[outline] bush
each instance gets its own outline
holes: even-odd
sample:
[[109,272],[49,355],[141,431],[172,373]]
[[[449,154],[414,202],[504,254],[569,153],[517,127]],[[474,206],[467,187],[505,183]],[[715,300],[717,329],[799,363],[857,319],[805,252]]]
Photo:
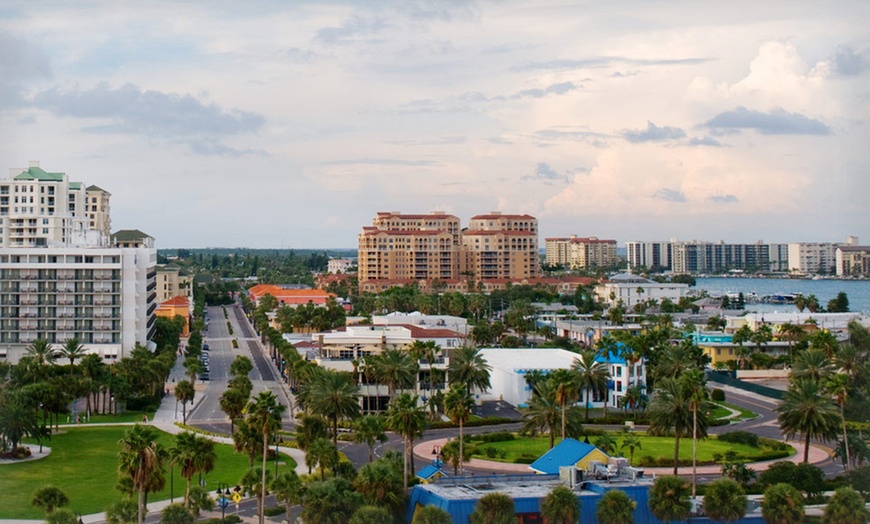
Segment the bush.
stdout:
[[219,518],[211,518],[201,521],[200,524],[238,524],[242,522],[242,519],[238,515],[234,514],[226,514],[224,519]]
[[719,435],[718,440],[731,443],[744,444],[757,448],[759,445],[758,435],[744,431],[734,431],[732,432],[727,432]]
[[232,339],[232,346],[235,350],[236,349],[239,347],[238,340],[236,339]]
[[285,507],[279,506],[275,506],[273,507],[267,507],[263,510],[266,517],[273,517],[285,513],[286,510]]
[[723,390],[719,388],[714,388],[711,392],[711,400],[715,402],[724,402],[726,399],[725,394]]
[[488,443],[498,442],[509,441],[515,440],[516,436],[514,433],[507,431],[498,431],[491,433],[486,433],[476,436],[475,440],[480,440],[481,442]]
[[777,440],[764,437],[758,437],[758,444],[760,447],[767,448],[778,451],[789,451],[790,446],[783,442]]
[[[493,416],[469,421],[464,423],[464,428],[513,423],[517,421],[504,417],[495,417]],[[459,426],[450,421],[437,421],[429,424],[429,429],[438,429],[455,428]]]
[[532,464],[538,457],[528,453],[522,453],[513,463],[522,464]]

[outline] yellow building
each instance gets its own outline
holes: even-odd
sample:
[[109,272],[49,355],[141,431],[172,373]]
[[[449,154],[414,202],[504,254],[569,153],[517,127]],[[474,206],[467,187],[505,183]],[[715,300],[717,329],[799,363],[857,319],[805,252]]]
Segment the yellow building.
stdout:
[[187,337],[190,333],[190,310],[191,302],[184,296],[177,296],[161,303],[160,303],[155,311],[155,315],[159,317],[164,317],[172,319],[176,316],[180,316],[186,320],[182,332],[182,337]]

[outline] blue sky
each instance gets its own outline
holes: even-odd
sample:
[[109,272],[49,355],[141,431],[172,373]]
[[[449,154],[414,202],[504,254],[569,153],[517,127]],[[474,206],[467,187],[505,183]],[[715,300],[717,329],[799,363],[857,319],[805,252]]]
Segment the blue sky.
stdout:
[[42,166],[112,192],[113,228],[138,228],[155,236],[159,247],[354,247],[359,230],[379,211],[448,211],[462,218],[494,210],[538,216],[542,237],[577,235],[628,240],[694,239],[733,242],[840,241],[853,234],[870,244],[870,178],[867,146],[870,142],[870,3],[858,1],[818,2],[423,1],[369,2],[12,2],[0,9],[0,152],[9,169],[38,159]]

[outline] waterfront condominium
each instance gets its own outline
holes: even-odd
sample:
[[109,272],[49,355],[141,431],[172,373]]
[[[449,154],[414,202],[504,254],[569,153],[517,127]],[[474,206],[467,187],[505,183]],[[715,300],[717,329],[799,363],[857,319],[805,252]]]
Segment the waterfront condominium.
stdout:
[[617,262],[617,240],[600,239],[596,237],[578,237],[573,235],[568,238],[546,238],[545,243],[546,255],[545,260],[548,265],[556,265],[571,269],[575,269],[591,267],[608,267]]
[[44,339],[55,345],[60,345],[75,337],[89,353],[96,353],[110,362],[127,354],[138,344],[146,345],[154,328],[156,251],[153,238],[136,230],[120,231],[110,236],[109,193],[100,188],[69,180],[65,173],[47,172],[34,162],[27,168],[11,169],[9,179],[0,179],[0,358],[15,363],[35,340]]

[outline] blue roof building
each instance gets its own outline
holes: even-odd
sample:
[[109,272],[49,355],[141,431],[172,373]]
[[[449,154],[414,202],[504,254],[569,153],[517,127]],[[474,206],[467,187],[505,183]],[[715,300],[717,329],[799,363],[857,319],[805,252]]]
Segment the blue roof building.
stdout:
[[594,460],[607,464],[609,456],[593,445],[575,440],[567,437],[539,458],[529,466],[534,472],[542,474],[559,474],[560,467],[573,466],[586,471],[590,462]]

